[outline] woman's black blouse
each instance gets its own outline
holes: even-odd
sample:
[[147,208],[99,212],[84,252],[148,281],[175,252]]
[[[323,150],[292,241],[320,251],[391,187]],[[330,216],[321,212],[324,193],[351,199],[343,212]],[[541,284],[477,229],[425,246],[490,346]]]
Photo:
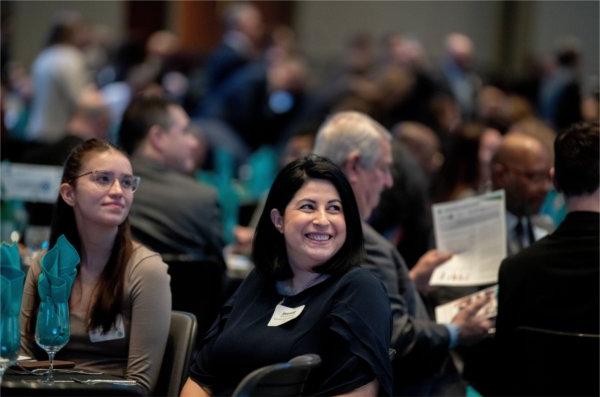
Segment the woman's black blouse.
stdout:
[[[351,391],[370,382],[376,378],[379,383],[379,394],[392,395],[392,377],[388,351],[391,332],[390,305],[382,283],[363,268],[355,268],[341,276],[333,276],[293,296],[281,296],[273,284],[266,281],[255,271],[251,272],[230,300],[221,310],[219,317],[204,339],[190,374],[191,378],[199,384],[209,387],[215,395],[230,395],[245,375],[260,367],[285,361],[302,354],[313,353],[320,354],[322,365],[311,373],[304,391],[305,395],[334,395]],[[279,304],[292,308],[306,305],[301,314],[296,318],[277,327],[267,327],[275,308]]]

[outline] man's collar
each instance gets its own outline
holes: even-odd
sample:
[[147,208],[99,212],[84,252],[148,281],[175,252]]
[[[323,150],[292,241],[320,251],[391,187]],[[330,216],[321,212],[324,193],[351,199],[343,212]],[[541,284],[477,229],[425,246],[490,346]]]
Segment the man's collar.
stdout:
[[516,226],[519,220],[519,217],[518,217],[507,210],[506,213],[506,221],[507,231],[509,230],[513,230]]

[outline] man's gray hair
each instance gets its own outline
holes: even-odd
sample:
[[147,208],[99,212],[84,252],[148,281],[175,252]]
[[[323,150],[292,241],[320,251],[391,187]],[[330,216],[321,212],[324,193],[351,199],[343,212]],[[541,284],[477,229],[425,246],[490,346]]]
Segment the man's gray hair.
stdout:
[[330,116],[320,128],[317,134],[314,149],[314,153],[327,158],[340,167],[344,165],[350,155],[354,153],[358,153],[360,157],[360,162],[361,166],[367,169],[372,169],[381,155],[380,145],[381,139],[391,140],[391,134],[379,123],[367,115],[356,111],[343,111]]

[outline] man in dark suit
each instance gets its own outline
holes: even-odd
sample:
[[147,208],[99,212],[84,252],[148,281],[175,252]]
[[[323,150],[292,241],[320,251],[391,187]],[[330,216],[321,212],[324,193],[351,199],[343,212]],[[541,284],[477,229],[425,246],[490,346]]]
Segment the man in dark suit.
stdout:
[[[599,292],[599,226],[600,216],[599,169],[599,132],[598,123],[584,123],[575,125],[557,136],[555,143],[555,166],[551,172],[556,189],[565,195],[568,214],[556,231],[515,255],[504,260],[499,271],[499,286],[497,328],[497,342],[503,355],[507,357],[512,353],[517,342],[515,332],[518,327],[526,326],[564,332],[599,334],[600,297]],[[594,382],[597,388],[598,380],[596,370]],[[518,361],[518,355],[512,357],[511,362]],[[581,356],[582,360],[594,361]],[[597,344],[595,353],[597,358],[598,350]],[[596,357],[595,364],[597,369],[598,361]],[[519,391],[504,390],[510,393]]]
[[494,190],[499,189],[504,189],[506,197],[506,211],[507,249],[509,255],[515,254],[547,234],[546,230],[533,224],[532,217],[538,213],[545,198],[551,187],[549,172],[552,164],[549,150],[542,141],[530,133],[522,132],[517,130],[506,135],[497,150],[492,160],[492,182]]
[[189,127],[190,120],[181,106],[161,98],[136,98],[125,111],[119,133],[120,142],[123,147],[132,157],[133,170],[142,180],[131,209],[130,220],[134,237],[150,248],[162,254],[165,260],[194,261],[215,260],[222,263],[223,239],[221,221],[216,192],[211,188],[195,180],[191,175],[195,169],[199,142]]
[[367,255],[364,266],[384,282],[390,301],[393,318],[392,346],[396,351],[394,362],[395,395],[440,395],[444,393],[459,394],[465,392],[452,387],[461,388],[459,377],[450,360],[449,349],[481,339],[492,325],[487,320],[477,317],[476,313],[484,302],[477,302],[459,312],[450,324],[438,324],[430,319],[419,292],[426,289],[432,270],[450,257],[436,250],[425,253],[410,271],[393,244],[375,231],[366,221],[379,201],[382,190],[393,185],[390,169],[392,162],[391,135],[385,128],[365,114],[357,112],[340,112],[330,117],[320,129],[317,135],[314,152],[331,160],[343,170],[353,188],[363,222],[363,230]]

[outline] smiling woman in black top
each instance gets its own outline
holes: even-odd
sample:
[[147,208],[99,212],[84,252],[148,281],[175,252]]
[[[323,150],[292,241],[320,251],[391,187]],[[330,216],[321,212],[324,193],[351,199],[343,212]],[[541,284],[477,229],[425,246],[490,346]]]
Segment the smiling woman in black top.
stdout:
[[[351,187],[341,171],[332,162],[317,156],[310,156],[291,163],[280,172],[274,181],[256,230],[252,256],[256,267],[221,311],[219,318],[205,337],[181,396],[229,395],[245,375],[259,367],[288,360],[297,355],[315,353],[321,355],[322,365],[311,373],[304,390],[306,395],[391,395],[391,372],[388,354],[391,325],[389,306],[383,285],[366,271],[358,267],[363,257],[362,232],[358,210]],[[281,310],[287,313],[281,317]]]

